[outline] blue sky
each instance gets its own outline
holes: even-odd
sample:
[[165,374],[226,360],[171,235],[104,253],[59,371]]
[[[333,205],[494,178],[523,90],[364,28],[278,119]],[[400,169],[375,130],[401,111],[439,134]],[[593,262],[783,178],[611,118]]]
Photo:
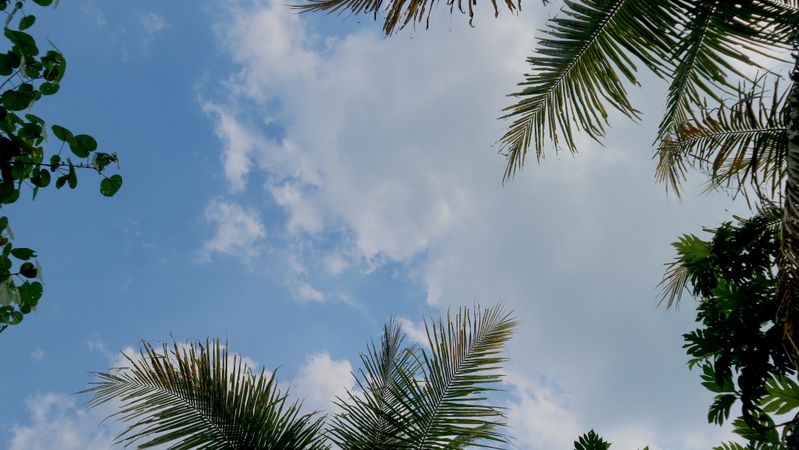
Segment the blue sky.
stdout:
[[146,340],[227,338],[233,351],[273,370],[313,407],[326,408],[334,395],[352,384],[349,376],[365,343],[392,314],[406,319],[412,333],[422,319],[461,305],[505,303],[516,311],[522,327],[510,347],[507,405],[520,449],[568,448],[576,434],[595,428],[620,448],[707,449],[727,434],[705,422],[709,396],[686,366],[680,335],[692,329],[693,305],[688,300],[675,312],[656,308],[656,286],[676,235],[720,222],[745,206],[722,195],[701,195],[701,181],[693,178],[681,203],[654,182],[650,145],[662,100],[662,86],[633,94],[648,118],[638,125],[616,119],[604,147],[583,139],[579,157],[550,153],[540,165],[530,164],[513,182],[501,185],[503,162],[493,146],[504,125],[495,119],[525,68],[524,58],[533,48],[533,33],[554,10],[532,4],[517,16],[478,14],[476,28],[470,30],[464,17],[438,11],[429,30],[407,30],[388,40],[371,20],[294,14],[279,0],[188,2],[62,1],[58,9],[42,11],[35,28],[66,54],[69,68],[60,93],[36,105],[37,116],[95,136],[104,150],[118,152],[125,184],[115,199],[102,198],[90,173],[82,175],[77,191],[43,190],[34,202],[23,201],[7,209],[18,245],[36,247],[44,268],[45,296],[36,312],[1,335],[3,401],[0,405],[0,449],[107,448],[110,429],[72,393],[85,387],[92,371],[108,369],[122,350]]

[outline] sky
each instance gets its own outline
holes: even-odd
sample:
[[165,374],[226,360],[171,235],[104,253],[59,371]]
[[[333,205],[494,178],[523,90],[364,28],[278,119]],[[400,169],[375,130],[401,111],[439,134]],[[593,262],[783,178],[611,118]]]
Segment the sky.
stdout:
[[102,198],[90,173],[82,175],[76,191],[47,189],[6,209],[18,245],[36,248],[44,269],[45,295],[37,311],[1,335],[0,449],[106,449],[119,425],[100,421],[108,411],[85,409],[86,397],[74,394],[143,339],[156,343],[220,337],[228,342],[231,350],[272,371],[310,408],[331,410],[331,399],[351,388],[360,353],[390,317],[398,317],[412,338],[420,338],[422,318],[437,317],[460,306],[506,304],[521,324],[508,349],[505,405],[517,449],[569,449],[576,436],[593,428],[620,449],[699,450],[718,443],[730,433],[705,421],[711,397],[699,383],[699,373],[688,371],[681,335],[694,329],[694,302],[686,298],[676,311],[657,307],[658,284],[676,238],[747,212],[746,205],[721,193],[704,194],[701,177],[691,176],[680,201],[655,182],[652,144],[666,85],[646,75],[632,97],[645,118],[638,124],[615,117],[603,145],[581,137],[578,156],[550,151],[540,163],[531,160],[513,180],[502,184],[504,162],[495,144],[507,123],[496,119],[527,68],[536,32],[558,9],[531,2],[517,15],[479,9],[473,29],[463,16],[438,7],[428,30],[409,28],[386,40],[371,18],[297,14],[282,0],[144,1],[69,0],[40,13],[35,29],[64,53],[70,66],[59,93],[36,104],[34,114],[97,138],[102,150],[118,153],[125,184],[114,199]]

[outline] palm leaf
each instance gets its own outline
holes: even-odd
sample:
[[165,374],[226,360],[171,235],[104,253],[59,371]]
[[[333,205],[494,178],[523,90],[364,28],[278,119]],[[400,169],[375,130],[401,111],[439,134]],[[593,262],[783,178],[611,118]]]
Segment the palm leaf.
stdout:
[[487,403],[486,393],[497,389],[496,384],[502,380],[500,365],[508,359],[503,355],[506,343],[510,338],[516,326],[516,322],[502,306],[471,312],[463,307],[454,318],[448,316],[447,321],[425,322],[429,348],[417,351],[421,372],[414,377],[402,372],[395,395],[402,405],[396,422],[403,424],[407,442],[412,445],[408,447],[419,450],[473,447],[494,449],[493,445],[505,442],[507,438],[499,431],[505,424],[503,410]]
[[[386,36],[391,35],[409,25],[424,22],[429,26],[430,17],[437,2],[436,0],[391,0],[386,4],[383,12],[385,16],[383,30]],[[302,12],[322,11],[332,13],[353,15],[370,14],[376,19],[383,8],[383,0],[307,0],[307,2],[294,6]],[[469,25],[473,24],[474,10],[477,2],[473,0],[447,0],[446,3],[452,15],[456,10],[469,16]],[[516,11],[521,9],[521,0],[516,3],[512,0],[504,0],[505,7],[512,12]],[[496,0],[491,0],[495,15],[497,17],[500,8]]]
[[140,358],[125,357],[130,364],[129,368],[96,374],[98,379],[84,392],[92,395],[89,405],[94,407],[111,402],[119,402],[118,411],[112,417],[131,424],[117,437],[118,443],[131,444],[141,440],[140,449],[170,443],[169,449],[218,449],[241,448],[264,449],[327,449],[320,431],[323,419],[313,414],[300,413],[300,403],[287,401],[287,396],[278,389],[274,373],[268,377],[262,372],[256,376],[235,354],[230,359],[226,348],[218,340],[204,346],[198,343],[180,346],[175,343],[170,348],[165,345],[159,349],[146,342],[141,345]]
[[543,37],[539,38],[537,54],[528,59],[534,70],[520,85],[524,89],[513,95],[519,101],[505,109],[509,112],[503,118],[513,118],[510,128],[501,139],[501,151],[507,158],[505,178],[511,177],[524,164],[529,146],[533,148],[538,159],[543,155],[546,135],[557,149],[562,145],[572,152],[577,150],[574,135],[574,131],[582,131],[596,141],[604,134],[610,107],[631,118],[639,118],[639,113],[629,101],[626,84],[637,84],[636,67],[631,58],[635,57],[657,74],[664,75],[681,11],[678,2],[647,2],[631,0],[590,0],[580,1],[564,0],[565,5],[560,16],[550,20]]
[[395,320],[391,320],[385,326],[379,345],[372,343],[368,345],[367,353],[360,355],[363,366],[356,378],[361,393],[348,392],[345,398],[339,398],[336,403],[342,411],[333,417],[329,430],[329,434],[334,442],[344,450],[372,450],[400,448],[403,442],[401,425],[393,420],[391,412],[401,408],[401,404],[394,395],[397,384],[401,382],[404,374],[415,374],[419,366],[413,356],[414,348],[404,346],[405,337],[400,326]]
[[735,91],[735,86],[729,81],[730,77],[746,80],[746,76],[736,67],[736,63],[763,69],[748,54],[758,54],[766,58],[776,58],[779,51],[787,55],[789,41],[786,41],[786,26],[776,18],[796,17],[794,8],[782,2],[755,0],[742,4],[721,1],[689,0],[684,3],[685,16],[683,29],[672,57],[676,64],[671,77],[667,100],[667,107],[658,130],[658,164],[655,177],[679,194],[679,187],[685,176],[685,165],[682,154],[673,152],[669,143],[677,132],[677,128],[690,119],[694,108],[701,108],[707,103],[707,96],[716,103],[722,102],[721,93]]
[[773,197],[781,188],[784,178],[788,142],[787,127],[784,111],[787,92],[781,89],[778,80],[773,83],[771,91],[767,90],[765,81],[761,79],[748,87],[738,86],[736,102],[729,106],[723,104],[712,110],[706,107],[696,116],[689,112],[690,117],[674,127],[672,136],[664,139],[659,153],[670,159],[680,161],[680,165],[699,169],[708,175],[708,190],[727,186],[738,192],[743,191],[750,184],[761,198]]
[[[468,447],[494,448],[508,439],[499,431],[505,422],[502,409],[488,404],[486,395],[501,381],[500,365],[508,359],[502,353],[517,323],[508,311],[499,306],[472,312],[464,308],[453,318],[448,316],[447,321],[425,322],[429,348],[403,347],[400,328],[391,322],[386,328],[380,351],[371,350],[364,359],[365,367],[359,380],[363,394],[351,393],[346,400],[340,400],[344,411],[334,419],[331,433],[344,449],[378,449],[411,450],[460,449]],[[390,435],[390,441],[374,442],[372,437]],[[356,436],[355,445],[345,439],[349,436]],[[360,427],[370,433],[358,433]]]

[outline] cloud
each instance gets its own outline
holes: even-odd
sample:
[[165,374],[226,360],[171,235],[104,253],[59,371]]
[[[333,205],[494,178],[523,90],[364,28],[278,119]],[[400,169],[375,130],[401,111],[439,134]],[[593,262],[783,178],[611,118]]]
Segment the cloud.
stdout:
[[345,257],[341,254],[333,253],[335,254],[330,254],[324,257],[324,266],[326,273],[332,276],[338,276],[342,274],[349,267],[349,263]]
[[38,362],[42,362],[45,358],[45,354],[44,350],[40,349],[36,349],[36,350],[32,352],[30,356],[34,361]]
[[[635,125],[614,116],[605,149],[580,136],[578,157],[551,152],[539,167],[533,162],[513,180],[502,186],[503,161],[492,146],[507,124],[495,121],[527,67],[524,61],[534,44],[532,34],[544,17],[526,12],[493,20],[488,12],[478,12],[477,29],[433,24],[430,31],[407,31],[387,40],[367,26],[338,36],[318,36],[303,16],[294,15],[279,2],[227,3],[218,27],[219,40],[237,66],[226,82],[228,97],[217,101],[244,135],[259,136],[242,154],[238,167],[248,168],[228,177],[232,185],[258,171],[273,205],[286,209],[285,232],[277,239],[306,271],[301,281],[327,288],[330,274],[317,260],[332,247],[346,255],[350,265],[340,270],[366,273],[389,265],[424,290],[427,303],[439,308],[501,299],[516,311],[522,327],[511,345],[511,370],[520,374],[539,374],[570,391],[569,401],[520,383],[517,424],[529,427],[538,419],[534,410],[540,407],[561,418],[561,429],[531,431],[529,445],[566,440],[566,434],[586,424],[663,448],[701,449],[670,432],[678,428],[686,435],[714,434],[705,423],[710,396],[703,391],[696,374],[686,371],[680,335],[693,325],[691,305],[667,315],[654,308],[655,289],[664,263],[673,256],[668,244],[682,232],[696,232],[744,209],[723,196],[693,197],[699,183],[692,179],[682,204],[670,201],[653,181],[654,164],[649,151],[662,104],[660,88],[635,96],[634,103],[655,119]],[[646,86],[661,86],[657,80],[646,79]],[[223,125],[218,113],[214,119],[217,127]],[[294,252],[300,239],[304,252]],[[626,432],[617,425],[631,423]]]
[[578,421],[576,412],[569,407],[569,397],[561,393],[556,393],[551,389],[530,381],[528,377],[511,372],[507,378],[507,382],[514,387],[511,391],[515,398],[507,404],[508,423],[517,442],[523,449],[542,449],[569,448],[570,444],[585,431]]
[[94,4],[90,3],[81,7],[81,11],[85,14],[93,19],[98,27],[103,27],[107,24],[107,20],[104,11]]
[[402,327],[402,331],[407,335],[411,342],[426,345],[428,344],[428,337],[423,323],[418,324],[407,318],[401,316],[397,317],[398,324]]
[[241,258],[244,262],[248,262],[262,251],[262,242],[266,237],[266,230],[257,213],[232,202],[220,199],[213,199],[206,208],[204,216],[207,222],[216,228],[214,235],[211,239],[205,241],[200,252],[201,261],[210,262],[213,254],[218,253],[226,254],[234,257]]
[[239,74],[237,81],[243,82],[249,89],[247,95],[262,99],[266,94],[265,88],[271,86],[281,86],[287,83],[296,83],[302,80],[309,80],[315,74],[320,59],[318,54],[309,48],[315,37],[307,28],[296,12],[279,2],[269,2],[252,1],[241,4],[232,2],[225,3],[228,20],[225,24],[219,23],[216,30],[226,48],[237,62],[248,65],[248,70]]
[[77,407],[74,396],[54,393],[45,393],[28,399],[27,404],[31,423],[25,426],[16,424],[11,426],[11,440],[9,444],[9,450],[47,450],[57,448],[63,450],[104,450],[110,448],[113,441],[114,433],[106,426],[98,425],[104,416]]
[[330,412],[333,408],[333,402],[337,396],[344,396],[347,390],[353,386],[354,382],[352,375],[352,364],[347,360],[335,360],[326,352],[311,355],[298,370],[292,384],[291,390],[295,396],[302,398],[304,407],[309,410],[324,411]]
[[251,168],[251,155],[259,141],[258,137],[252,132],[240,124],[226,108],[210,102],[202,102],[204,112],[214,118],[216,124],[215,133],[224,143],[224,149],[222,155],[223,169],[232,191],[240,191],[246,186],[246,177]]
[[323,293],[312,286],[308,283],[303,281],[299,281],[294,286],[294,292],[295,296],[298,300],[305,301],[310,301],[321,302],[325,300],[325,297]]
[[145,33],[145,46],[149,46],[163,31],[169,27],[169,26],[164,17],[153,12],[147,12],[138,14],[138,20]]

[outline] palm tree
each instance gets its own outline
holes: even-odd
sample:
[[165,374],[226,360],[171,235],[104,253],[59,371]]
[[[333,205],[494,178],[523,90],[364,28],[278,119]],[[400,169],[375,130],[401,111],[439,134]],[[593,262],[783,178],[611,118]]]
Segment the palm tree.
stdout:
[[[689,167],[707,174],[709,189],[728,188],[734,193],[754,193],[758,200],[781,203],[784,209],[779,291],[788,342],[799,342],[799,88],[792,82],[799,77],[799,0],[564,0],[559,14],[550,20],[537,41],[538,49],[528,60],[533,70],[524,78],[502,118],[510,120],[510,126],[499,142],[507,161],[504,178],[511,178],[523,167],[530,149],[539,160],[548,146],[574,153],[578,150],[574,136],[579,131],[600,142],[606,131],[610,109],[636,120],[641,116],[629,99],[628,87],[639,84],[637,63],[669,83],[665,109],[655,138],[656,178],[677,194]],[[410,25],[428,21],[436,0],[304,0],[299,10],[375,15],[385,12],[384,31],[388,36]],[[769,72],[758,60],[794,62],[789,84],[771,81],[780,75]],[[476,0],[451,0],[446,3],[453,13],[457,10],[467,14],[471,23]],[[507,10],[520,10],[521,4],[505,0]],[[744,67],[757,69],[761,75],[750,76]],[[495,15],[499,12],[496,0],[492,0]]]
[[90,406],[112,403],[119,409],[112,417],[129,424],[116,440],[119,444],[139,443],[139,449],[168,443],[171,449],[257,449],[306,450],[329,449],[333,443],[343,449],[390,449],[397,450],[494,448],[508,439],[501,431],[505,424],[503,408],[490,404],[487,394],[502,381],[501,366],[506,361],[505,346],[517,324],[511,313],[501,306],[471,311],[465,308],[445,321],[425,321],[427,345],[406,345],[404,334],[396,321],[389,321],[378,344],[372,343],[361,357],[363,366],[356,378],[358,387],[337,400],[340,411],[328,420],[317,412],[303,413],[301,402],[288,400],[288,394],[278,389],[275,374],[255,373],[218,341],[156,347],[144,342],[137,358],[126,356],[129,367],[97,374],[97,380],[84,392],[92,395]]

